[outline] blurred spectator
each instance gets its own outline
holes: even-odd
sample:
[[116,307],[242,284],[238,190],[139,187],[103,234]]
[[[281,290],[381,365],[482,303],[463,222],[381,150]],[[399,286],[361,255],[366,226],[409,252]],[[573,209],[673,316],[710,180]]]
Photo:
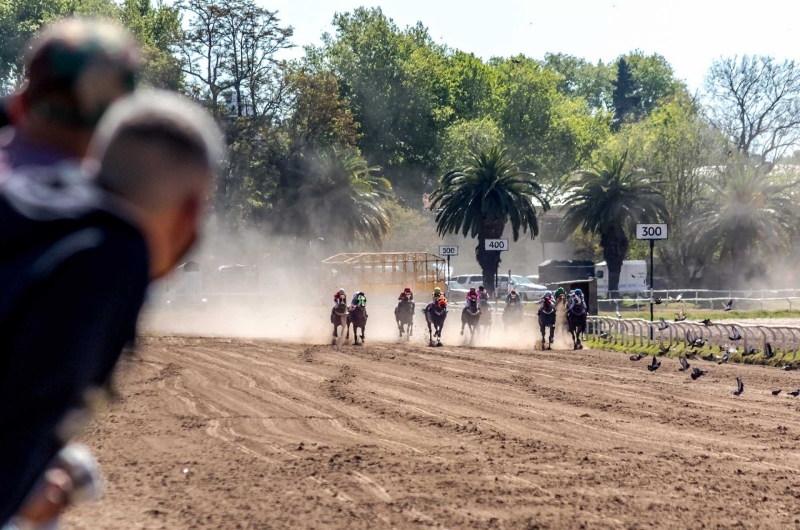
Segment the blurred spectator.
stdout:
[[85,155],[95,126],[113,101],[133,91],[140,66],[138,51],[132,39],[124,29],[109,22],[80,19],[68,19],[46,28],[39,37],[27,46],[27,80],[22,90],[5,101],[5,113],[15,125],[15,134],[0,140],[0,166],[18,167],[30,165],[49,165],[66,160],[79,159]]
[[0,506],[0,526],[17,511],[60,447],[76,433],[75,411],[85,405],[86,397],[105,383],[124,346],[134,338],[136,322],[149,281],[169,272],[194,242],[215,171],[223,155],[219,132],[213,120],[200,108],[177,95],[161,92],[141,92],[114,104],[99,125],[89,153],[100,161],[96,179],[91,181],[69,164],[55,166],[31,179],[23,167],[10,173],[0,187],[0,275],[5,283],[0,293]]

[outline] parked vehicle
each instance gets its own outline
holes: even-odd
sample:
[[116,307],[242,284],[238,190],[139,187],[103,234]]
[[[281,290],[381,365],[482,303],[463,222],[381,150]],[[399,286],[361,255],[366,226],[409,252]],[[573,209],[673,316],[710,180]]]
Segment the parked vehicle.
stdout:
[[[647,263],[643,260],[625,260],[623,263],[620,275],[619,290],[620,294],[634,294],[647,291],[649,288],[647,281]],[[596,265],[595,270],[595,276],[597,280],[597,290],[598,296],[608,297],[608,267],[606,262],[601,262]]]
[[[509,278],[507,274],[499,276],[497,295],[504,298],[512,288],[516,290],[521,294],[523,300],[537,300],[547,289],[545,286],[533,283],[524,276],[513,275]],[[452,278],[449,287],[450,292],[466,292],[472,287],[476,288],[483,284],[483,276],[480,274],[469,274],[457,276]]]

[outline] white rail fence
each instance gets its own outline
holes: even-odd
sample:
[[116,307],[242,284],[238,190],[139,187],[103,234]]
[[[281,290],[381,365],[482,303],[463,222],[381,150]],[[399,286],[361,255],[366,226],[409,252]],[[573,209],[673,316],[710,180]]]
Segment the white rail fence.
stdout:
[[787,302],[790,309],[800,300],[800,289],[764,290],[715,290],[693,289],[672,289],[670,290],[653,290],[652,298],[649,291],[636,293],[634,298],[598,298],[598,307],[603,310],[619,309],[619,305],[625,303],[634,303],[638,310],[643,306],[649,306],[651,299],[660,299],[663,305],[681,304],[682,307],[689,303],[701,307],[707,304],[710,309],[715,309],[715,301],[717,309],[723,307],[732,299],[735,307],[737,302],[746,302],[750,306],[758,304],[763,310],[764,302]]
[[[784,355],[790,352],[796,355],[800,347],[800,327],[753,324],[743,324],[734,322],[714,323],[706,325],[701,322],[669,322],[666,329],[660,329],[660,322],[652,322],[642,319],[621,319],[609,317],[589,316],[590,334],[593,340],[606,340],[615,345],[649,347],[658,344],[666,347],[681,346],[690,348],[689,337],[705,341],[707,347],[722,347],[726,349],[733,345],[741,352],[745,352],[750,348],[758,348],[762,354],[766,351],[766,344],[769,343],[775,351]],[[736,328],[742,337],[739,341],[730,340]]]

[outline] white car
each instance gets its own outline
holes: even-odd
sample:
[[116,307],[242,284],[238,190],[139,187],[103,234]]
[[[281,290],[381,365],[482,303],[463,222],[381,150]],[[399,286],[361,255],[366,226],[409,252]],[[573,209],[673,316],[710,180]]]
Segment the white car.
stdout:
[[[535,284],[523,276],[512,275],[509,282],[508,275],[500,275],[499,282],[498,295],[504,297],[512,289],[517,290],[521,295],[524,300],[537,300],[548,289],[542,285]],[[450,292],[466,292],[473,287],[477,289],[480,285],[483,285],[483,276],[480,274],[469,274],[465,275],[460,275],[452,278],[449,287]]]

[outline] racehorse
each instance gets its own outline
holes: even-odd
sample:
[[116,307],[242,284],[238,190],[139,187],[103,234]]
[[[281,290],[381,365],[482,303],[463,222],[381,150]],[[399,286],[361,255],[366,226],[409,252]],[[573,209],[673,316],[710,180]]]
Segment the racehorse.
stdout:
[[[551,350],[554,341],[556,318],[556,308],[551,299],[545,298],[542,306],[538,312],[538,318],[542,340],[542,349]],[[549,341],[547,341],[547,348],[545,348],[545,342],[546,328],[550,327],[549,337]]]
[[338,297],[334,310],[331,316],[331,322],[333,326],[333,335],[332,344],[337,344],[341,338],[338,328],[341,327],[341,334],[344,335],[346,334],[349,339],[348,312],[348,306],[345,297]]
[[481,328],[486,328],[482,330],[487,336],[490,334],[492,325],[492,313],[490,305],[488,300],[481,299],[479,303],[481,315],[478,324],[478,331],[481,332]]
[[358,304],[348,313],[347,320],[348,326],[347,337],[349,340],[350,325],[353,329],[354,341],[354,345],[359,345],[359,337],[358,330],[361,329],[360,337],[362,345],[365,339],[365,330],[367,322],[367,313],[362,301],[363,297],[359,296]]
[[395,309],[395,316],[399,332],[399,336],[402,340],[405,332],[406,340],[410,340],[410,338],[413,334],[413,318],[414,304],[406,297],[399,302]]
[[470,330],[470,344],[474,341],[476,330],[477,332],[481,317],[481,309],[473,305],[463,308],[461,315],[461,322],[462,326],[461,330],[461,334],[463,337],[465,327],[468,326]]
[[502,318],[503,318],[504,328],[507,330],[509,326],[515,326],[521,323],[523,319],[523,307],[518,301],[514,300],[505,306]]
[[[424,311],[429,332],[429,345],[438,347],[442,346],[441,341],[441,334],[444,323],[447,316],[447,303],[443,300],[429,304]],[[434,344],[433,338],[435,336],[438,341]]]
[[581,338],[583,334],[585,334],[587,326],[587,314],[586,309],[582,303],[574,303],[571,308],[567,311],[568,328],[573,340],[575,350],[582,349]]

